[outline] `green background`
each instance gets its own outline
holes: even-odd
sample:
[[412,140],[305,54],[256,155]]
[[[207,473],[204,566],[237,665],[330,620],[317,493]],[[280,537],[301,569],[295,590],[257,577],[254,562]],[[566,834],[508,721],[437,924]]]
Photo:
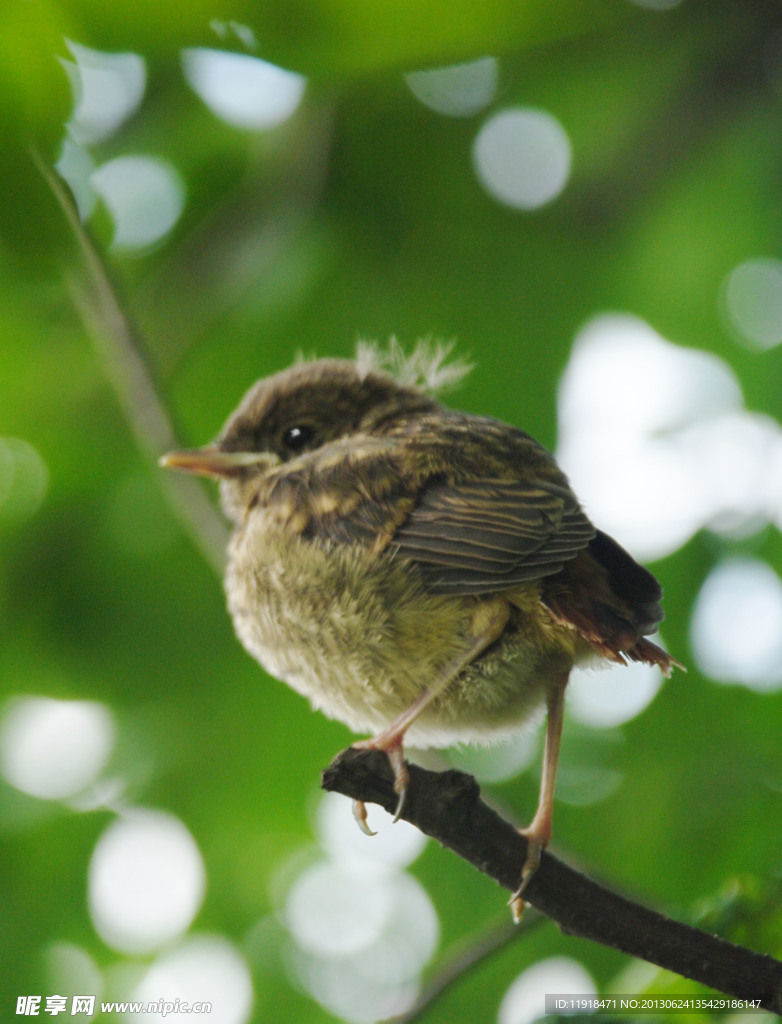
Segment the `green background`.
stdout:
[[[716,353],[734,369],[749,408],[778,416],[782,391],[782,347],[760,354],[738,344],[720,312],[720,290],[727,274],[744,259],[780,255],[782,156],[782,17],[775,3],[686,1],[671,11],[646,10],[621,2],[361,2],[350,0],[245,3],[10,2],[0,14],[0,228],[0,434],[32,443],[49,469],[49,491],[33,515],[6,510],[0,518],[1,692],[101,701],[116,714],[118,743],[113,764],[135,802],[176,813],[195,837],[206,864],[209,889],[193,929],[226,935],[245,952],[253,972],[256,1020],[321,1022],[331,1015],[291,983],[281,964],[254,957],[251,936],[274,915],[273,880],[313,839],[312,813],[320,771],[352,737],[260,671],[234,640],[218,578],[188,539],[168,504],[152,451],[138,448],[100,353],[74,310],[67,282],[80,265],[73,234],[29,156],[29,144],[56,160],[73,101],[61,65],[65,37],[96,49],[137,52],[147,60],[148,87],[140,110],[91,154],[96,162],[136,151],[163,157],[179,170],[188,190],[185,211],[173,232],[150,253],[108,256],[124,302],[143,332],[146,358],[183,444],[209,441],[252,380],[288,365],[298,351],[350,356],[357,338],[456,338],[477,366],[452,403],[517,423],[552,449],[556,444],[556,393],[576,332],[591,316],[609,309],[635,313],[675,343]],[[558,806],[555,850],[621,891],[761,951],[781,956],[782,695],[716,685],[698,672],[689,647],[689,621],[696,593],[710,569],[727,554],[747,551],[779,568],[780,532],[769,528],[733,543],[705,531],[653,567],[666,588],[666,643],[689,670],[675,675],[644,714],[623,728],[619,746],[566,726],[565,757],[615,761],[624,782],[608,799],[589,807]],[[22,794],[0,781],[0,924],[2,1005],[13,1006],[19,993],[48,991],[42,955],[52,940],[76,943],[105,968],[122,959],[96,936],[85,903],[87,862],[111,812],[78,813]],[[269,132],[242,132],[220,122],[185,85],[178,56],[183,45],[219,46],[209,24],[215,18],[252,26],[263,58],[308,76],[306,99],[292,120]],[[488,112],[516,105],[546,108],[566,127],[573,149],[573,175],[560,199],[526,214],[500,205],[481,190],[470,163],[473,140]],[[551,924],[512,944],[429,1011],[426,1021],[493,1020],[502,994],[521,969],[554,952],[579,958],[606,988],[624,965],[619,954],[564,936]],[[431,843],[413,869],[438,908],[444,949],[502,915],[503,894]],[[489,55],[500,58],[500,91],[489,110],[466,118],[444,118],[415,101],[401,72]],[[494,790],[522,822],[535,804],[536,780],[531,772]],[[109,215],[99,207],[90,224],[104,247],[112,238]]]

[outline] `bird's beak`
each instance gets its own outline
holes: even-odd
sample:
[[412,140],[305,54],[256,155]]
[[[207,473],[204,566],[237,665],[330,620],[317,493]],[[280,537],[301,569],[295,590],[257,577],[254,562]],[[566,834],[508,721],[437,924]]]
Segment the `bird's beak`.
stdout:
[[161,457],[158,464],[164,467],[205,476],[223,478],[230,478],[238,475],[245,469],[252,466],[258,466],[262,468],[270,468],[278,463],[278,457],[268,452],[239,452],[223,451],[216,445],[209,445],[201,448],[176,450]]

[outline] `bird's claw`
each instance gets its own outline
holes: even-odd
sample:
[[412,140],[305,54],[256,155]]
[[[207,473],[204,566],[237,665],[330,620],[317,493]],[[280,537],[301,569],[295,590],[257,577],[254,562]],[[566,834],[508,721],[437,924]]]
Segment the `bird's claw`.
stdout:
[[508,905],[511,909],[514,922],[518,923],[521,921],[525,905],[523,894],[539,867],[544,844],[534,838],[527,835],[522,831],[527,839],[527,857],[523,866],[519,885],[508,901]]
[[397,804],[392,821],[393,824],[400,820],[406,801],[407,791],[408,787],[405,783],[398,791],[398,799]]
[[[409,773],[404,761],[401,738],[396,736],[389,742],[382,735],[372,740],[361,741],[353,745],[354,749],[377,749],[382,750],[386,753],[394,774],[394,790],[399,796],[393,816],[393,823],[397,822],[401,817],[405,805],[409,781]],[[377,834],[369,827],[366,807],[363,801],[353,800],[353,815],[361,830],[365,835],[373,836]]]
[[362,801],[354,799],[352,803],[352,809],[353,815],[361,831],[366,835],[371,837],[376,835],[377,833],[371,829],[368,823],[368,818],[366,804]]
[[525,902],[522,897],[515,893],[508,901],[508,906],[510,907],[514,924],[519,924],[522,919],[525,906]]
[[[366,805],[362,800],[354,799],[352,803],[352,809],[353,815],[361,831],[366,835],[372,837],[378,834],[369,826]],[[407,787],[405,786],[399,794],[397,804],[392,821],[393,824],[400,820],[406,799]]]

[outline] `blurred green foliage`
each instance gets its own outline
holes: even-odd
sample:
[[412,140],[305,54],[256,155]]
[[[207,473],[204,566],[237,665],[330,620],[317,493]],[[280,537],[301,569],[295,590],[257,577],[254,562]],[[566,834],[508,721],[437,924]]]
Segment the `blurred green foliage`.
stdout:
[[[621,1],[360,3],[350,0],[106,4],[104,0],[12,0],[0,14],[0,382],[0,434],[34,445],[49,473],[48,493],[39,508],[0,519],[0,691],[104,702],[116,716],[118,742],[109,772],[124,780],[126,800],[169,810],[187,824],[205,859],[209,888],[195,928],[224,934],[247,952],[254,974],[257,1020],[321,1022],[330,1015],[288,981],[281,965],[260,955],[259,923],[274,914],[275,879],[313,840],[311,816],[320,771],[351,736],[259,670],[233,639],[219,582],[189,542],[165,503],[155,462],[138,448],[66,286],[80,267],[74,236],[29,155],[28,145],[56,160],[73,100],[59,60],[69,57],[63,39],[110,52],[137,52],[147,63],[148,85],[139,111],[89,151],[96,164],[134,152],[165,158],[186,183],[186,209],[171,234],[145,253],[108,255],[124,302],[144,331],[145,355],[184,444],[210,440],[249,383],[305,353],[350,355],[358,337],[455,337],[477,364],[457,404],[519,424],[552,448],[556,442],[556,389],[576,331],[590,316],[608,309],[633,312],[676,343],[714,352],[731,364],[750,408],[777,417],[782,393],[782,347],[760,354],[738,344],[720,309],[724,277],[743,259],[781,255],[782,15],[775,3],[686,0],[673,10],[646,10]],[[601,804],[559,807],[554,846],[564,857],[669,912],[693,921],[706,907],[719,932],[780,957],[780,872],[782,695],[715,685],[699,674],[688,649],[689,618],[699,585],[726,550],[751,550],[780,567],[780,533],[771,529],[734,543],[703,532],[654,568],[666,589],[666,641],[690,672],[675,675],[609,754],[624,782]],[[12,1007],[18,994],[48,991],[42,956],[51,941],[75,942],[105,968],[121,960],[92,929],[85,898],[87,863],[110,812],[82,813],[22,794],[0,781],[0,943],[4,965],[0,1005]],[[500,58],[500,91],[489,110],[519,105],[545,108],[566,128],[574,152],[571,180],[556,202],[528,214],[499,205],[480,188],[471,164],[472,143],[485,115],[445,118],[416,102],[401,73],[488,55]],[[183,46],[241,46],[214,33],[232,20],[254,29],[260,57],[309,76],[304,103],[291,120],[267,132],[240,131],[218,120],[185,84],[179,56]],[[551,926],[513,945],[430,1012],[426,1020],[493,1020],[503,991],[523,968],[548,953],[578,957],[604,986],[623,968],[621,956],[562,936]],[[492,919],[504,900],[494,887],[439,849],[429,848],[414,870],[435,901],[446,946]],[[495,789],[522,822],[535,804],[535,779],[524,775]],[[90,225],[109,248],[112,220],[99,205]]]

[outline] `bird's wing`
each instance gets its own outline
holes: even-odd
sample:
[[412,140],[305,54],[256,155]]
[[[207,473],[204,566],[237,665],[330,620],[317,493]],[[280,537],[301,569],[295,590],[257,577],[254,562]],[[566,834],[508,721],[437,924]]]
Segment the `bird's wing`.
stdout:
[[[548,454],[520,432],[512,432],[518,473],[509,472],[508,453],[498,450],[491,434],[468,468],[448,457],[453,439],[442,427],[437,433],[416,432],[414,448],[401,453],[397,442],[387,438],[356,438],[329,445],[282,469],[265,501],[283,510],[295,509],[300,533],[336,544],[359,544],[390,552],[417,565],[429,592],[453,595],[477,595],[507,591],[523,583],[556,573],[590,543],[596,532]],[[432,450],[439,445],[438,458],[432,459]]]
[[433,481],[424,487],[413,510],[396,532],[392,542],[398,555],[418,563],[427,589],[434,593],[456,595],[482,594],[509,590],[523,583],[556,573],[589,543],[596,532],[568,488],[548,481],[531,483],[515,480],[480,479],[454,483]]

